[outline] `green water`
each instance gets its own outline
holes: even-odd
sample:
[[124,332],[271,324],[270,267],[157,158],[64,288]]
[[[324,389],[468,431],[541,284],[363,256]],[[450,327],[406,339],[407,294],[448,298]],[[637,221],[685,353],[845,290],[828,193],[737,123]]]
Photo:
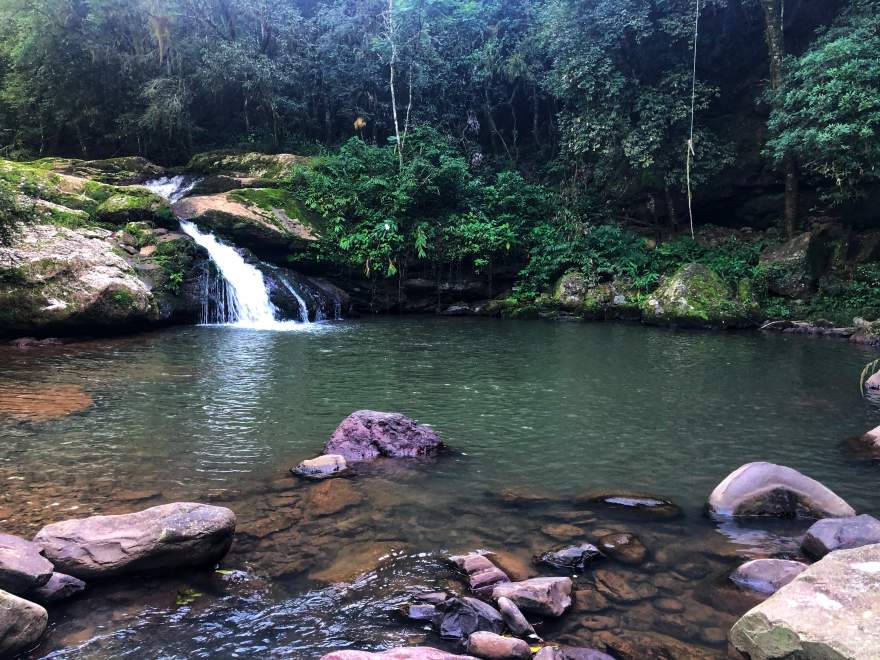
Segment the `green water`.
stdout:
[[[8,510],[0,530],[29,536],[48,521],[95,512],[116,512],[179,499],[219,502],[239,513],[240,538],[226,563],[240,580],[209,574],[99,586],[81,600],[52,611],[54,629],[33,656],[312,657],[341,646],[372,648],[423,640],[425,630],[397,620],[391,612],[407,588],[444,586],[450,577],[441,559],[445,552],[502,546],[525,557],[557,543],[539,530],[577,512],[505,505],[497,495],[508,488],[565,497],[593,489],[645,492],[672,500],[684,510],[684,518],[671,524],[599,516],[592,528],[622,526],[654,542],[656,555],[672,540],[692,537],[695,547],[720,542],[733,548],[707,558],[708,576],[675,594],[686,603],[719,579],[736,557],[796,552],[796,529],[774,537],[774,531],[715,527],[700,512],[713,485],[745,461],[766,460],[793,466],[824,482],[862,512],[879,512],[875,465],[852,456],[842,441],[878,424],[878,404],[859,396],[856,377],[875,352],[840,341],[756,334],[686,333],[633,326],[423,318],[382,318],[321,325],[296,333],[196,327],[54,349],[0,353],[0,391],[51,384],[79,384],[95,401],[89,410],[41,422],[1,416],[0,507]],[[435,427],[454,452],[431,464],[408,464],[349,480],[361,501],[337,514],[308,520],[308,486],[286,476],[286,469],[318,452],[342,417],[359,408],[401,411]],[[679,638],[722,652],[685,627],[680,630],[643,603],[614,609],[616,630],[669,628]],[[551,628],[563,638],[589,643],[591,634],[580,615]],[[192,607],[176,605],[175,594],[195,580],[204,594]],[[341,582],[323,572],[342,563],[353,568]],[[374,547],[398,553],[376,565]],[[722,628],[738,613],[717,614]],[[654,565],[644,575],[663,573]]]

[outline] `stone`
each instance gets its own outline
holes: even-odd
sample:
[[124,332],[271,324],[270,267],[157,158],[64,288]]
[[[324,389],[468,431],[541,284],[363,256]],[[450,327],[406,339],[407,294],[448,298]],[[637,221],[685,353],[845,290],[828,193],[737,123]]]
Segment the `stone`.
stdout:
[[681,601],[675,598],[667,597],[662,597],[652,601],[652,605],[661,612],[670,613],[679,613],[683,612],[685,608]]
[[34,539],[58,571],[86,580],[128,573],[195,566],[216,562],[226,554],[232,543],[236,521],[235,514],[227,508],[195,503],[179,502],[152,507],[135,513],[68,520],[48,525],[41,529]]
[[151,257],[155,253],[157,249],[157,245],[149,245],[142,247],[138,252],[139,257]]
[[468,575],[469,587],[476,592],[490,591],[496,584],[510,581],[509,577],[483,554],[473,553],[468,555],[451,557],[450,560],[465,571]]
[[643,564],[647,557],[647,550],[638,537],[632,534],[624,533],[606,535],[600,538],[597,543],[598,549],[607,556],[624,564],[637,565]]
[[45,631],[48,623],[48,614],[44,608],[36,604],[0,589],[0,657],[10,657],[35,645]]
[[325,454],[313,459],[303,461],[290,471],[297,475],[312,479],[322,479],[330,477],[337,476],[348,469],[346,461],[343,456],[336,454]]
[[575,498],[575,503],[580,504],[593,505],[600,504],[617,511],[637,514],[641,517],[659,520],[673,520],[679,518],[682,514],[681,509],[672,502],[646,494],[623,492],[587,492]]
[[816,522],[807,531],[802,543],[802,548],[806,554],[815,559],[820,559],[830,552],[840,549],[850,549],[867,545],[880,543],[880,521],[870,515],[864,514],[859,516],[844,518],[827,518]]
[[417,457],[434,455],[443,448],[443,443],[433,429],[425,425],[417,424],[414,420],[399,413],[391,413],[366,410],[360,410],[351,414],[338,426],[325,447],[325,453],[342,455],[349,462],[363,461],[383,457]]
[[55,383],[33,384],[23,383],[0,389],[0,414],[22,421],[33,422],[45,422],[88,410],[94,403],[93,399],[81,386],[70,383]]
[[43,604],[49,604],[66,600],[85,590],[87,585],[81,580],[72,576],[55,572],[46,584],[34,590],[28,595],[36,601]]
[[546,564],[558,569],[573,571],[581,571],[588,565],[600,559],[605,555],[595,546],[589,543],[584,543],[576,546],[571,546],[543,554],[536,560],[542,563]]
[[358,504],[363,500],[363,496],[346,480],[334,480],[332,481],[325,481],[310,487],[306,504],[308,513],[316,517],[336,514]]
[[808,568],[806,564],[797,561],[778,559],[757,559],[745,563],[739,567],[731,574],[730,579],[741,587],[762,593],[773,594]]
[[822,253],[822,244],[818,236],[810,232],[805,232],[776,247],[768,249],[761,255],[760,264],[767,272],[767,286],[769,293],[779,296],[797,298],[808,295],[819,278],[821,271],[817,262],[822,260],[816,258]]
[[615,660],[611,656],[598,650],[584,647],[560,646],[545,646],[534,655],[533,660]]
[[550,537],[558,541],[569,541],[584,536],[583,530],[571,524],[563,523],[559,524],[548,524],[541,527],[541,532]]
[[564,274],[559,278],[554,286],[553,297],[556,302],[564,309],[571,311],[578,311],[584,304],[590,285],[586,277],[580,271],[571,271]]
[[35,543],[7,534],[0,534],[0,588],[19,595],[46,584],[50,579],[54,570],[53,564],[42,555],[42,549]]
[[491,632],[483,631],[477,631],[470,635],[467,646],[468,653],[484,660],[528,660],[533,656],[527,643],[520,639],[502,636]]
[[321,660],[477,660],[472,656],[458,655],[428,647],[408,647],[391,649],[380,652],[370,652],[351,650],[335,651],[321,657]]
[[498,608],[507,627],[514,635],[525,638],[529,637],[538,638],[533,626],[528,621],[513,601],[505,597],[501,597],[497,599]]
[[465,640],[473,633],[479,631],[486,631],[496,633],[502,632],[504,628],[504,622],[501,614],[492,606],[482,601],[469,597],[451,598],[437,607],[444,613],[439,624],[439,634],[444,638]]
[[606,570],[598,570],[593,574],[597,590],[605,596],[614,601],[621,603],[631,603],[655,596],[658,589],[651,583],[638,579],[632,574],[626,575]]
[[649,324],[686,326],[691,327],[713,327],[728,328],[747,327],[755,324],[755,311],[753,303],[737,300],[727,286],[716,273],[703,264],[690,263],[684,265],[672,275],[664,277],[657,289],[642,305],[642,321]]
[[683,660],[718,660],[719,654],[716,650],[684,642],[674,637],[659,633],[628,630],[619,634],[609,631],[601,631],[593,634],[592,643],[604,646],[606,650],[619,660],[664,660],[668,659]]
[[576,610],[594,613],[602,611],[606,609],[610,606],[609,600],[597,590],[592,589],[583,589],[576,591],[574,599]]
[[492,595],[496,600],[502,597],[510,599],[522,611],[541,615],[559,617],[571,604],[572,580],[567,577],[540,577],[518,582],[514,582],[499,584],[493,590]]
[[405,618],[415,621],[433,621],[438,613],[437,607],[429,603],[421,603],[417,604],[409,604],[402,607],[401,612]]
[[803,660],[860,660],[880,657],[880,627],[877,623],[880,612],[880,543],[828,554],[766,600],[750,610],[735,623],[729,634],[729,640],[736,649],[756,660],[797,658]]
[[789,467],[763,462],[754,462],[743,465],[725,478],[711,493],[708,504],[709,513],[719,518],[765,516],[796,518],[853,517],[855,513],[851,506],[822,484]]

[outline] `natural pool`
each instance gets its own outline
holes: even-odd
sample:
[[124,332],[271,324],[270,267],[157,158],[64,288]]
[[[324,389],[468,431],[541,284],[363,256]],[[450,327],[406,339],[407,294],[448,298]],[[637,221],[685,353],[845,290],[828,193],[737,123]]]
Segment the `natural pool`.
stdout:
[[[50,632],[32,657],[317,657],[333,647],[377,648],[421,642],[441,644],[424,626],[402,621],[394,610],[412,588],[460,588],[443,557],[479,548],[505,552],[507,564],[528,572],[531,555],[564,543],[574,524],[588,541],[604,530],[636,532],[653,555],[637,570],[608,562],[599,569],[621,574],[639,597],[609,602],[598,611],[580,601],[566,616],[539,629],[546,638],[590,645],[605,634],[661,633],[694,645],[708,657],[725,655],[720,634],[753,602],[725,586],[724,574],[743,557],[795,553],[800,524],[750,529],[715,525],[701,515],[706,496],[727,473],[749,460],[787,463],[826,484],[863,513],[880,513],[876,465],[852,456],[842,441],[878,424],[879,404],[859,397],[857,373],[876,352],[840,341],[757,334],[687,333],[625,325],[510,322],[477,319],[379,318],[311,326],[299,332],[267,332],[218,327],[189,327],[113,340],[26,351],[0,348],[0,402],[16,401],[16,414],[0,417],[0,531],[29,536],[47,522],[94,513],[122,512],[179,499],[229,505],[239,516],[237,540],[220,573],[207,570],[166,578],[141,578],[97,586],[81,599],[51,610]],[[402,411],[436,427],[453,451],[433,462],[401,462],[365,469],[361,475],[316,485],[298,481],[285,472],[300,460],[316,454],[344,415],[361,408]],[[575,499],[592,490],[645,492],[672,500],[684,510],[678,520],[656,521]],[[79,403],[60,418],[45,413],[60,401]],[[663,598],[677,600],[683,611],[670,612],[657,605]],[[589,592],[594,575],[579,576],[576,589]],[[531,503],[511,492],[551,498]]]

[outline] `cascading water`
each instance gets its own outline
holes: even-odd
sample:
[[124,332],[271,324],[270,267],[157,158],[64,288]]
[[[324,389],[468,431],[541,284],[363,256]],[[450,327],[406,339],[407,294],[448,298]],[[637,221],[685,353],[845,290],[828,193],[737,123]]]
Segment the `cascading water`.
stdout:
[[[300,321],[304,323],[309,323],[309,314],[308,307],[304,299],[289,280],[285,277],[279,277],[279,280],[285,288],[297,301],[299,308]],[[317,314],[320,314],[320,304],[317,308]],[[316,316],[316,321],[322,320]]]
[[198,182],[198,178],[184,175],[178,175],[170,177],[163,177],[145,182],[143,186],[172,203],[177,202],[190,192]]

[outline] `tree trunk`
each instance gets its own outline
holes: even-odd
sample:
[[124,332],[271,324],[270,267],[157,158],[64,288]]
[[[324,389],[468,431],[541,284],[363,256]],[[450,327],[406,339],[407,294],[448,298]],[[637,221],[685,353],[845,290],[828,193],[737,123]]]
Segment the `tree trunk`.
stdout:
[[[785,55],[783,21],[785,0],[761,0],[765,21],[765,38],[768,50],[769,62],[769,83],[771,91],[776,92],[780,89],[783,79],[783,64]],[[786,235],[790,238],[794,235],[798,224],[798,211],[799,187],[797,163],[790,157],[783,162],[783,167],[785,190],[785,199],[783,223]]]

